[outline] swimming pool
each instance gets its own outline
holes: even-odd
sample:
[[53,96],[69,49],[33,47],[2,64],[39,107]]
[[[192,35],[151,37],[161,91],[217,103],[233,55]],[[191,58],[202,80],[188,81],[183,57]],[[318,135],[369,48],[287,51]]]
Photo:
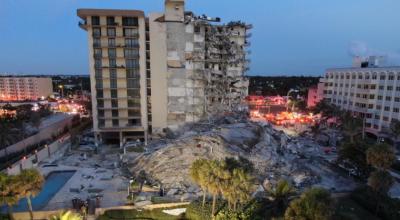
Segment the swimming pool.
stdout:
[[[41,192],[35,197],[31,199],[32,201],[32,206],[34,211],[39,211],[44,208],[53,197],[65,184],[75,173],[77,171],[56,171],[52,172],[47,176]],[[13,206],[13,211],[17,212],[21,212],[28,211],[27,200],[22,198],[17,205]],[[2,206],[0,210],[4,213],[8,210],[6,206]]]

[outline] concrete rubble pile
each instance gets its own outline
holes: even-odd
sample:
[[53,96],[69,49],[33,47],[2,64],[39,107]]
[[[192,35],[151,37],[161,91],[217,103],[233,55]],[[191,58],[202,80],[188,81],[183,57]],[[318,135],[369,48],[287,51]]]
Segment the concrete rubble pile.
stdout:
[[175,139],[164,142],[160,142],[155,146],[149,146],[147,150],[151,153],[144,154],[131,161],[128,167],[134,173],[143,170],[156,182],[170,190],[168,194],[198,193],[199,191],[189,176],[189,169],[193,161],[200,158],[215,159],[223,159],[227,157],[233,157],[237,158],[240,156],[246,158],[252,162],[256,169],[256,176],[259,181],[260,185],[266,186],[274,183],[283,178],[287,179],[292,182],[298,187],[303,187],[312,185],[318,182],[319,178],[311,169],[304,165],[305,161],[300,158],[296,151],[299,146],[294,142],[290,142],[289,138],[282,132],[274,129],[268,124],[252,122],[245,119],[236,119],[233,117],[226,117],[214,120],[214,123],[206,124],[194,124],[190,128],[186,127],[187,131],[175,136]]

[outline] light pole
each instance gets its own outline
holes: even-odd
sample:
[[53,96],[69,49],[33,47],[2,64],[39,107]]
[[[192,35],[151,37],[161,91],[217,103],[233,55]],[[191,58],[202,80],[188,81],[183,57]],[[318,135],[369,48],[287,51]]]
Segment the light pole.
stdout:
[[64,86],[63,85],[59,85],[59,87],[61,90],[61,97],[64,98]]
[[287,94],[286,110],[286,112],[288,112],[289,104],[288,106],[289,101],[289,97],[290,93],[295,92],[299,92],[299,90],[291,89],[290,89]]

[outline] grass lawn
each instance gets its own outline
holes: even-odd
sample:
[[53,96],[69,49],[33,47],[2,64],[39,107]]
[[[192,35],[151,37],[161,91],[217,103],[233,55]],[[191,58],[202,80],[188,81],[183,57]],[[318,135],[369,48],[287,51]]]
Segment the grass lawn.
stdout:
[[355,202],[355,201],[348,197],[342,197],[344,198],[340,198],[337,202],[336,212],[338,216],[337,217],[338,219],[349,220],[380,220],[379,218],[375,217],[373,213],[370,211],[374,211],[372,210],[367,210],[362,207]]
[[185,220],[187,219],[183,216],[179,216],[179,217],[169,215],[162,212],[162,210],[167,210],[181,208],[186,208],[186,206],[176,206],[178,207],[162,209],[146,210],[141,210],[143,211],[137,210],[114,210],[106,211],[105,214],[99,217],[98,220],[131,220],[139,219],[160,220]]

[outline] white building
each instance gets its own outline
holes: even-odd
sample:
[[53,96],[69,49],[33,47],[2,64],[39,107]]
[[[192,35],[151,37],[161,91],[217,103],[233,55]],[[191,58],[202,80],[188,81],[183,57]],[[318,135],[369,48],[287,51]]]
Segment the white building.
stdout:
[[366,130],[371,133],[377,134],[385,128],[388,128],[392,119],[400,119],[400,67],[368,67],[366,68],[342,68],[328,69],[325,78],[320,79],[324,84],[324,99],[344,109],[352,111],[355,114],[366,118]]
[[43,97],[47,97],[53,94],[53,87],[51,78],[32,77],[20,77],[14,76],[12,77],[0,77],[0,101],[18,101],[33,100],[37,100]]

